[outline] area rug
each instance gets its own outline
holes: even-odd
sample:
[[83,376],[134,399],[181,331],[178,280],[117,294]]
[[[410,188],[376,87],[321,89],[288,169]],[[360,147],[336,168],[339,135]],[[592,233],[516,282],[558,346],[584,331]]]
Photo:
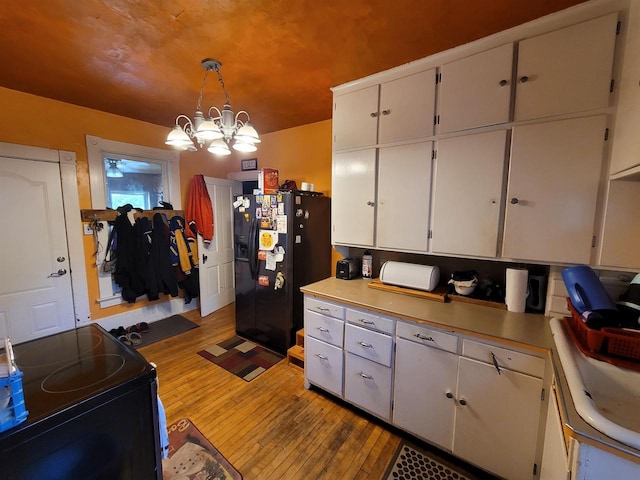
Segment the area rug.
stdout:
[[493,478],[489,475],[486,476],[472,473],[470,470],[476,470],[472,467],[469,468],[458,466],[451,462],[432,452],[405,441],[402,441],[397,451],[393,461],[388,465],[387,470],[382,478],[386,480],[413,480],[417,479],[428,480],[478,480],[486,478]]
[[182,419],[168,427],[169,439],[169,451],[168,458],[162,461],[163,476],[165,480],[177,479],[184,480],[197,480],[201,479],[216,480],[241,480],[243,477],[188,419]]
[[177,314],[155,322],[149,323],[149,330],[141,333],[142,343],[133,345],[137,348],[143,347],[151,344],[179,334],[200,326],[181,315]]
[[284,356],[269,350],[255,343],[236,336],[215,345],[209,348],[197,352],[200,356],[225,369],[231,373],[247,381],[252,380],[283,359]]

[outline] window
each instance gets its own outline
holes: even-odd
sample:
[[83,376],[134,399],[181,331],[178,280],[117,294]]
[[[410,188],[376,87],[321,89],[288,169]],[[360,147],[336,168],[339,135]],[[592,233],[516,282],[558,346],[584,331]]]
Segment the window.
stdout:
[[[93,209],[115,208],[127,204],[146,210],[159,206],[161,201],[169,203],[177,210],[181,209],[180,181],[179,176],[179,152],[164,150],[107,140],[87,134],[86,141],[89,165],[91,196]],[[100,295],[99,302],[102,308],[123,303],[117,287],[112,281],[111,275],[102,273],[98,270],[98,275]],[[109,228],[103,228],[99,233],[99,241],[102,246],[107,245]],[[104,246],[96,259],[98,266],[104,261]]]
[[163,164],[135,159],[117,158],[105,152],[103,158],[105,172],[106,206],[113,209],[126,204],[130,204],[134,207],[147,210],[160,206],[160,202],[164,200]]

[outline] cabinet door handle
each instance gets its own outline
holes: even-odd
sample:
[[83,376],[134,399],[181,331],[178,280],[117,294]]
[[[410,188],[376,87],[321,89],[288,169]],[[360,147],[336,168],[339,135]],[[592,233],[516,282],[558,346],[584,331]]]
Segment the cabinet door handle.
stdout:
[[324,327],[316,327],[318,331],[325,333],[329,332],[329,329]]
[[371,112],[370,115],[371,118],[376,118],[378,116],[378,112]]
[[453,397],[453,393],[451,392],[446,392],[445,395],[447,398],[452,399]]
[[364,372],[359,372],[358,375],[359,375],[364,379],[372,380],[373,378],[373,376],[369,374],[365,374]]
[[493,352],[489,353],[491,354],[492,361],[496,369],[498,374],[501,375],[501,370],[498,364],[497,358]]
[[460,405],[465,406],[467,405],[467,403],[465,399],[463,398],[459,400]]
[[361,346],[365,348],[373,348],[373,345],[369,343],[366,343],[362,341],[358,341],[357,343]]
[[431,342],[434,342],[434,340],[432,337],[428,336],[421,335],[420,333],[415,333],[417,334],[413,335],[419,339]]
[[368,201],[367,204],[369,206],[374,206],[375,204],[374,202],[370,201]]
[[390,113],[390,109],[386,109],[382,111],[382,114],[385,115],[389,115]]
[[507,85],[508,83],[508,81],[504,79],[502,79],[499,83],[500,86],[503,87]]
[[525,76],[520,77],[520,83],[526,83],[529,79],[529,77],[525,75]]
[[315,356],[321,360],[328,360],[328,357],[324,355],[320,354],[315,354]]
[[374,321],[366,320],[361,318],[357,320],[363,324],[370,325],[375,325],[375,323]]
[[519,203],[519,199],[517,197],[513,197],[512,199],[511,197],[510,203],[514,205],[518,204]]

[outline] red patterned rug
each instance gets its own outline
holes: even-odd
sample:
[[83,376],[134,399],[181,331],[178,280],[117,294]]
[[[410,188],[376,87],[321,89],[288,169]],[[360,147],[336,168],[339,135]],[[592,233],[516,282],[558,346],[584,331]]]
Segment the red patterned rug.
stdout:
[[220,480],[242,480],[242,476],[188,419],[181,419],[167,428],[169,435],[169,451],[168,458],[163,460],[162,464],[164,480],[197,480],[201,479]]
[[196,352],[202,357],[223,368],[246,381],[251,381],[272,366],[282,360],[284,356],[267,349],[255,343],[236,336],[215,345],[209,348]]

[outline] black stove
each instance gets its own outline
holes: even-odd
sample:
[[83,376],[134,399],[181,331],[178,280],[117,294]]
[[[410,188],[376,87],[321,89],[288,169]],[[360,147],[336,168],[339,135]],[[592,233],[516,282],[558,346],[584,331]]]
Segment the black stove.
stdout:
[[161,466],[159,440],[156,375],[155,369],[134,349],[121,343],[98,325],[91,325],[14,346],[15,363],[23,373],[22,382],[25,406],[29,413],[25,422],[0,434],[0,465],[4,478],[161,478]]

